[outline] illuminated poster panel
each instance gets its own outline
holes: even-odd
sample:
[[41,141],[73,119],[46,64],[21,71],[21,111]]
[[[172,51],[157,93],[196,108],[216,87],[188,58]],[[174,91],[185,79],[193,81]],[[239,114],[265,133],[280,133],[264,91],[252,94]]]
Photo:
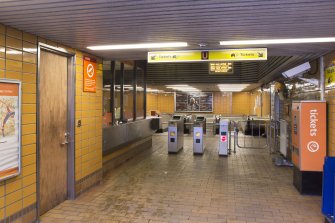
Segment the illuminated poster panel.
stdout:
[[178,112],[212,112],[213,110],[213,93],[205,92],[176,92],[175,95],[175,111]]
[[21,163],[20,159],[21,155],[21,131],[20,127],[21,117],[21,86],[20,82],[0,80],[0,181],[19,175],[21,171]]

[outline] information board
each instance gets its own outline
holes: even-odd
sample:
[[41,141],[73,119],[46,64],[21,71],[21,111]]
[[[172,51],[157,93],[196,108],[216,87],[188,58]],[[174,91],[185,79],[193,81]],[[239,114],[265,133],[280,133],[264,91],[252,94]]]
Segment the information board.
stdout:
[[209,65],[209,74],[232,74],[233,72],[233,63],[231,62],[210,62]]

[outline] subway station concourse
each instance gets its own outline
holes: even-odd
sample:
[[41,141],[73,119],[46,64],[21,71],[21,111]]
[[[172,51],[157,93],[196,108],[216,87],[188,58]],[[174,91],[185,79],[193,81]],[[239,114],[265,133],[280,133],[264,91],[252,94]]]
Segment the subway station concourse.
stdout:
[[2,0],[0,4],[0,223],[137,223],[335,223],[335,0],[175,0],[171,1],[155,0]]

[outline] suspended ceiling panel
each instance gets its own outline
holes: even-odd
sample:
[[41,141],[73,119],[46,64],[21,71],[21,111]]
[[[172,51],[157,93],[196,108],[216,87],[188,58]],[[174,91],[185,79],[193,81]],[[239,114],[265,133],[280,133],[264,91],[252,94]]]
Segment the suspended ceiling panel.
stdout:
[[[219,46],[219,41],[226,40],[287,38],[318,37],[326,37],[335,36],[335,0],[240,0],[228,1],[218,0],[170,0],[143,0],[139,1],[105,0],[32,0],[27,1],[19,0],[2,0],[0,6],[0,22],[31,33],[89,52],[86,47],[91,45],[136,43],[174,41],[184,41],[189,43],[188,47],[181,49],[199,49],[198,43],[207,43],[207,47],[202,49],[213,49],[224,48]],[[244,82],[267,81],[291,66],[313,59],[335,49],[335,43],[325,44],[301,44],[258,46],[252,47],[268,47],[269,59],[266,63],[257,63],[250,62],[236,65],[238,72],[235,76],[228,76],[221,82]],[[97,51],[91,52],[106,59],[146,59],[147,50],[126,50],[122,51]],[[168,77],[156,77],[150,76],[152,82],[166,81]],[[199,81],[209,81],[199,73],[201,64],[199,70],[194,72]],[[154,65],[149,68],[155,71],[162,69]],[[190,75],[186,73],[185,80],[189,80]],[[208,82],[214,82],[218,78],[213,78]],[[170,71],[169,75],[178,75]]]
[[[201,42],[209,43],[207,49],[219,48],[219,40],[257,39],[264,38],[289,38],[331,36],[335,36],[335,0],[329,0],[275,0],[244,0],[226,1],[218,0],[194,1],[176,0],[172,1],[158,0],[127,1],[107,0],[31,0],[27,1],[7,0],[1,1],[0,12],[0,22],[83,50],[90,45],[152,42],[165,41],[185,41],[189,43],[188,49],[196,49]],[[269,56],[284,56],[303,55],[318,52],[324,52],[335,48],[335,44],[321,44],[297,45],[269,46]],[[123,59],[145,59],[147,50],[137,50],[135,51],[122,51],[94,52],[106,58]]]

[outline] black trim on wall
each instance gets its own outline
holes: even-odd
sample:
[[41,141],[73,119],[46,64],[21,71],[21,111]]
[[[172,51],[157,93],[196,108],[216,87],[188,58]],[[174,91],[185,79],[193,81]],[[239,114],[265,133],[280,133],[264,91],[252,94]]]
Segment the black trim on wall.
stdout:
[[146,116],[147,112],[147,63],[143,63],[144,79],[144,119],[146,119],[147,115]]
[[115,95],[115,67],[116,63],[115,61],[111,61],[111,77],[110,98],[110,111],[112,114],[112,123],[114,126],[115,122],[115,105],[114,101]]
[[137,115],[137,107],[136,109],[137,101],[137,61],[134,61],[133,72],[133,119],[135,122]]
[[124,117],[124,64],[122,61],[121,66],[121,76],[120,81],[121,79],[120,88],[120,94],[121,92],[120,101],[120,119],[123,123]]

